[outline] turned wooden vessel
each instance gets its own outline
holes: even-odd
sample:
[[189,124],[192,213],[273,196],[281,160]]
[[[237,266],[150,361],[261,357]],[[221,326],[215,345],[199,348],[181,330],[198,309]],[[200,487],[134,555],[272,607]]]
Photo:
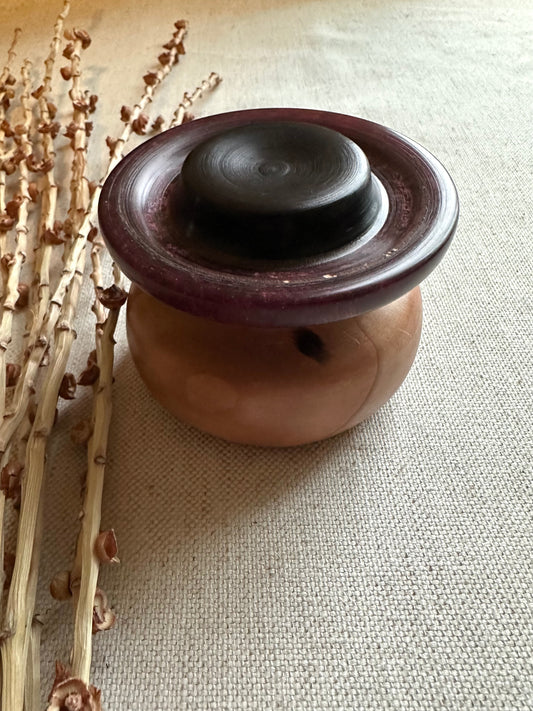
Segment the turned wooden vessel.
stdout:
[[330,437],[366,419],[400,387],[414,360],[421,332],[422,310],[419,284],[441,259],[457,226],[458,202],[454,184],[441,164],[421,146],[387,128],[362,119],[328,112],[294,109],[265,109],[227,113],[195,121],[157,136],[130,153],[106,180],[99,205],[100,225],[110,251],[132,283],[127,312],[128,341],[135,364],[150,391],[171,413],[203,430],[235,442],[274,446],[297,445]]

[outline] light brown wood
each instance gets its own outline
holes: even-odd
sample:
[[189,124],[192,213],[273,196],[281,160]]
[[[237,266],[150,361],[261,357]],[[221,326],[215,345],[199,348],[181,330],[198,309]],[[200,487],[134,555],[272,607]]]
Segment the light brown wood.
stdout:
[[223,324],[184,313],[164,304],[133,285],[128,302],[128,338],[132,356],[142,378],[153,395],[164,407],[180,419],[202,430],[234,442],[267,446],[292,446],[324,439],[348,429],[369,416],[398,389],[411,367],[419,342],[422,320],[421,294],[418,287],[385,307],[350,319],[303,329],[261,328]]

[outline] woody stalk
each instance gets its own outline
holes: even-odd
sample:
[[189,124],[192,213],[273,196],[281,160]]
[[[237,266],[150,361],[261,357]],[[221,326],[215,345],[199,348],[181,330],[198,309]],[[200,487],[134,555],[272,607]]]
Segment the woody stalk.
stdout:
[[[117,549],[114,531],[100,531],[101,508],[111,414],[115,330],[121,306],[127,297],[119,269],[113,268],[113,285],[105,289],[101,257],[105,249],[94,225],[96,207],[104,180],[121,158],[132,133],[141,136],[166,125],[160,116],[151,125],[146,111],[156,91],[184,53],[185,21],[177,22],[171,39],[165,44],[156,69],[145,74],[143,96],[132,108],[122,107],[123,130],[118,138],[106,140],[111,155],[104,176],[94,184],[87,179],[87,141],[93,125],[88,116],[95,110],[97,97],[82,87],[81,56],[92,40],[83,29],[68,30],[63,54],[70,63],[61,69],[62,78],[71,83],[72,118],[63,131],[72,148],[69,185],[70,201],[65,219],[57,220],[56,143],[61,127],[51,93],[54,66],[61,46],[64,22],[70,9],[70,0],[66,0],[57,18],[41,84],[32,91],[30,62],[24,61],[21,71],[20,104],[23,120],[12,127],[9,117],[10,104],[15,97],[13,66],[18,30],[8,53],[8,62],[0,77],[0,248],[3,302],[0,317],[0,453],[2,469],[0,492],[0,520],[3,524],[5,497],[18,498],[19,511],[14,565],[8,593],[0,643],[2,666],[2,708],[11,711],[33,711],[40,708],[39,647],[40,626],[34,616],[44,511],[42,497],[48,441],[53,431],[58,398],[73,399],[77,384],[93,386],[93,410],[87,433],[88,468],[76,556],[71,572],[62,578],[74,603],[74,635],[71,665],[59,665],[49,700],[49,709],[100,710],[100,692],[89,683],[93,632],[110,627],[115,618],[98,583],[99,563],[115,561]],[[87,247],[90,245],[96,321],[94,351],[89,357],[87,370],[77,379],[66,370],[76,337],[75,319],[84,282]],[[168,124],[172,127],[192,118],[188,108],[219,82],[218,75],[212,74],[191,94],[186,93]],[[15,316],[29,304],[19,363],[6,363],[7,348],[13,337]],[[37,202],[40,213],[35,234],[28,219],[31,202]],[[34,276],[29,287],[21,279],[30,266]],[[41,176],[38,190],[31,173]],[[61,261],[59,275],[53,268]]]

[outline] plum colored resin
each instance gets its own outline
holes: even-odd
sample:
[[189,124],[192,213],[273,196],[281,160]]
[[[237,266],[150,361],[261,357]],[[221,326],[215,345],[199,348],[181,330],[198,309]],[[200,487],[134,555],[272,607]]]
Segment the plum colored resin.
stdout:
[[329,437],[358,423],[391,397],[406,376],[416,354],[421,328],[421,299],[417,284],[434,268],[443,255],[455,230],[458,213],[457,193],[449,176],[437,160],[417,144],[377,124],[340,114],[296,109],[263,109],[209,117],[163,133],[126,156],[105,183],[99,207],[101,229],[115,259],[134,283],[128,304],[128,338],[133,358],[146,385],[166,408],[183,420],[230,441],[272,446],[294,445]]

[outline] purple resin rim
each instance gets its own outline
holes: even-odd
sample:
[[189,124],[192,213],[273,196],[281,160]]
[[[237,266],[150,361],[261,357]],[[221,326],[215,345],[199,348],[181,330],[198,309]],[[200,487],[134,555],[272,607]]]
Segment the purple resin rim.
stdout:
[[[100,227],[111,254],[128,278],[154,297],[182,311],[224,322],[276,327],[309,325],[341,320],[378,308],[400,297],[422,281],[441,260],[455,231],[458,218],[458,198],[452,179],[438,160],[421,146],[392,130],[367,120],[341,114],[307,109],[257,109],[231,112],[207,117],[167,131],[147,141],[127,155],[112,172],[104,184],[99,203]],[[354,140],[367,155],[372,172],[386,192],[389,204],[384,224],[370,239],[356,240],[346,248],[296,262],[263,262],[252,268],[195,259],[190,251],[177,248],[167,224],[169,189],[175,184],[185,158],[194,147],[211,136],[231,128],[270,120],[315,123],[335,130]]]

